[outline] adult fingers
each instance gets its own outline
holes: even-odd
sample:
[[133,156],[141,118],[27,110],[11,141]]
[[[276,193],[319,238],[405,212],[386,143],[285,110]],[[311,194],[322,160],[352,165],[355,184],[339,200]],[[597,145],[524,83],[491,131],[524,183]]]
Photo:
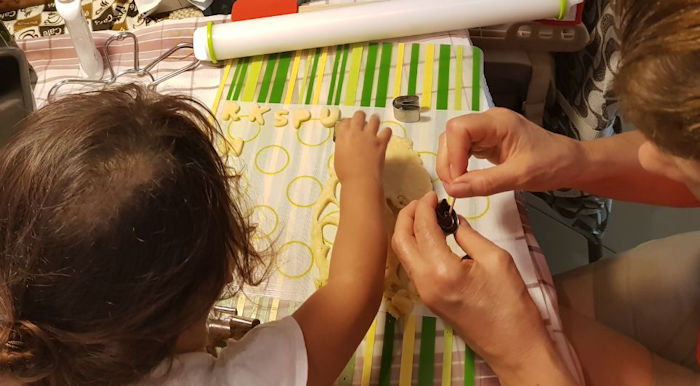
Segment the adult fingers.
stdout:
[[508,253],[499,247],[472,228],[464,217],[459,216],[459,225],[454,237],[457,243],[473,260],[479,263],[487,262],[495,256],[506,254]]
[[451,252],[446,242],[446,237],[439,226],[435,212],[437,204],[437,195],[431,191],[422,197],[418,202],[416,210],[414,225],[413,225],[419,250],[423,253],[425,259],[433,264],[439,262],[434,260],[433,256],[440,255]]
[[452,178],[450,174],[449,161],[448,157],[447,144],[447,136],[444,132],[439,136],[438,146],[438,150],[436,166],[436,171],[440,180],[444,182],[452,182]]
[[379,118],[377,114],[372,114],[366,126],[365,125],[365,130],[367,130],[371,133],[375,135],[377,134],[380,122]]
[[414,201],[401,210],[397,218],[392,239],[392,248],[408,273],[410,274],[420,269],[422,262],[415,238],[413,225],[415,218],[415,214],[418,202]]
[[516,121],[517,114],[505,109],[494,108],[482,113],[468,114],[451,119],[447,122],[446,131],[446,144],[448,157],[450,178],[454,179],[465,173],[467,169],[468,160],[472,152],[472,148],[478,145],[481,148],[501,147],[506,127],[512,126]]
[[430,307],[442,303],[444,298],[456,290],[455,285],[464,278],[463,274],[468,265],[461,262],[448,246],[445,235],[438,224],[435,209],[437,202],[437,197],[434,192],[430,192],[418,201],[415,214],[413,228],[420,257],[421,264],[411,277],[414,282],[422,300]]
[[486,169],[474,170],[460,176],[454,179],[450,182],[444,182],[445,191],[452,197],[461,197],[486,196],[506,191],[522,188],[520,181],[524,173],[515,162],[507,162]]

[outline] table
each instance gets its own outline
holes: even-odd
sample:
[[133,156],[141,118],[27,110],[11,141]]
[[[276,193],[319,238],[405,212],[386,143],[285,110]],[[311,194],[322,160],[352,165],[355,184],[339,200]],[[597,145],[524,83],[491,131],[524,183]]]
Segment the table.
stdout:
[[[223,67],[202,65],[195,71],[182,74],[162,86],[161,91],[194,95],[220,115],[223,99],[236,100],[242,105],[256,103],[281,108],[305,106],[312,110],[323,104],[343,104],[345,109],[363,108],[367,110],[388,114],[383,106],[394,95],[413,91],[420,95],[435,122],[443,122],[449,117],[475,109],[483,111],[490,106],[489,94],[482,75],[480,51],[472,49],[466,31],[369,44],[365,44],[290,53],[279,92],[275,91],[275,71],[268,80],[269,91],[263,91],[270,57],[235,60]],[[408,384],[417,380],[422,384],[498,384],[497,379],[483,361],[473,357],[462,341],[424,307],[419,306],[412,317],[397,323],[380,311],[368,334],[339,380],[338,384]],[[581,374],[576,357],[563,334],[557,313],[556,296],[549,271],[520,206],[516,205],[516,194],[507,192],[484,199],[460,200],[461,211],[479,211],[478,206],[487,202],[492,211],[499,211],[499,216],[484,216],[472,225],[512,254],[562,356],[574,373]],[[35,91],[38,106],[45,103],[49,87],[61,79],[79,76],[79,67],[68,36],[18,41],[40,78]],[[308,284],[290,285],[278,275],[267,288],[246,290],[247,295],[231,299],[229,304],[237,306],[244,316],[255,316],[264,321],[278,319],[292,312],[314,288]],[[190,41],[193,29],[209,21],[222,22],[226,16],[168,22],[137,31],[143,64],[179,42]],[[114,44],[112,62],[122,69],[131,65],[131,42]],[[434,147],[439,127],[433,127],[433,131],[407,129],[417,146]],[[182,60],[192,60],[187,53],[181,53],[161,63],[154,71],[157,77],[182,66]],[[262,135],[259,143],[246,143],[246,149],[254,150],[252,157],[268,144]],[[342,62],[348,64],[342,76],[345,85],[330,87],[334,76],[341,83]],[[100,47],[111,33],[95,33],[96,42]],[[279,195],[263,194],[259,205],[266,205]],[[403,76],[397,83],[396,64],[400,57]],[[384,50],[388,50],[389,70],[382,63]],[[285,241],[305,236],[291,233]],[[424,160],[428,169],[432,169],[429,155]],[[383,76],[389,80],[382,86],[378,79]],[[454,75],[444,77],[445,68]],[[486,163],[475,162],[482,167],[488,167]],[[440,183],[433,187],[440,191]]]

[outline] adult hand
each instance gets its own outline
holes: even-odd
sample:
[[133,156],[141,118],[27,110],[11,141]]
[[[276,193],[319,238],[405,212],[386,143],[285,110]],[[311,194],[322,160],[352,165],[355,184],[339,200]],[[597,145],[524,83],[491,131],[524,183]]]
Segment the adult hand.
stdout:
[[[445,187],[447,193],[454,197],[484,196],[515,189],[538,191],[550,190],[572,185],[577,172],[576,163],[585,156],[579,142],[564,136],[552,133],[534,124],[515,112],[501,108],[493,108],[483,113],[469,114],[454,118],[447,122],[446,131],[440,136],[437,166],[437,172]],[[470,156],[488,160],[497,166],[491,168],[467,172],[468,160]]]
[[[458,335],[493,368],[504,384],[536,384],[538,379],[544,384],[568,385],[571,381],[567,371],[555,351],[539,312],[532,300],[509,253],[489,241],[469,226],[464,218],[460,218],[460,224],[455,236],[457,243],[472,259],[463,259],[451,251],[437,222],[435,211],[438,199],[433,191],[419,200],[411,203],[399,213],[392,241],[392,246],[409,276],[413,281],[423,303],[455,329]],[[550,369],[539,375],[530,373],[543,368]]]

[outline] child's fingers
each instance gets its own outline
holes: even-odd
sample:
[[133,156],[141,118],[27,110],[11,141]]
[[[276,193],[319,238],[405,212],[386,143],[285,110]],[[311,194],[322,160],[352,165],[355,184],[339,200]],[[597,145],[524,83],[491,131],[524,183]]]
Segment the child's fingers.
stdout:
[[362,130],[365,125],[366,115],[363,111],[359,111],[355,112],[351,119],[350,126],[351,128],[356,129]]
[[384,127],[377,135],[378,139],[379,138],[380,142],[382,145],[384,150],[386,150],[386,148],[393,134],[391,128],[387,127]]
[[377,114],[372,114],[367,125],[365,126],[365,130],[374,135],[376,135],[377,134],[380,122],[379,118]]

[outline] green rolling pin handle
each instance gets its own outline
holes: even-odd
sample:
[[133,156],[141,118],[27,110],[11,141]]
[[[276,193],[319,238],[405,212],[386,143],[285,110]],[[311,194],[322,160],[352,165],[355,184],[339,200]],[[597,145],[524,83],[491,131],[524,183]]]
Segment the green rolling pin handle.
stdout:
[[215,53],[212,40],[212,31],[213,21],[212,23],[211,21],[207,23],[207,45],[210,59],[213,65],[218,63]]
[[568,9],[568,1],[566,0],[560,0],[560,9],[559,14],[557,18],[559,20],[563,20],[566,16]]

